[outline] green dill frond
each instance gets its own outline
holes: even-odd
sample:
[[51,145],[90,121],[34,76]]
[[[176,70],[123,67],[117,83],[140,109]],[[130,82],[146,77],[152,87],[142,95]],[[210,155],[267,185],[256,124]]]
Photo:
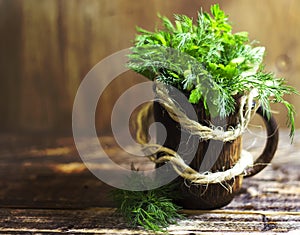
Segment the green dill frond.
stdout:
[[196,20],[184,15],[174,14],[174,23],[165,16],[159,16],[162,23],[162,29],[157,29],[153,32],[138,28],[139,35],[135,38],[135,44],[129,57],[128,67],[152,80],[158,80],[166,84],[173,86],[189,95],[189,101],[195,105],[201,100],[207,109],[206,111],[214,116],[227,117],[235,111],[235,101],[233,97],[238,94],[244,94],[253,89],[258,90],[258,95],[255,99],[260,102],[266,115],[270,117],[271,109],[271,103],[282,103],[288,110],[287,124],[291,131],[290,136],[294,135],[295,126],[294,119],[295,111],[293,106],[284,99],[284,95],[297,94],[296,90],[286,85],[282,79],[277,78],[274,74],[265,71],[263,62],[265,49],[255,41],[250,41],[247,32],[232,33],[232,26],[226,14],[220,8],[218,4],[211,6],[211,12],[207,13],[200,10]]
[[[176,188],[173,184],[169,184],[159,188],[153,189],[146,191],[133,191],[118,189],[112,190],[112,196],[118,207],[118,211],[129,225],[136,228],[136,227],[141,226],[145,229],[159,232],[163,232],[171,224],[176,223],[177,219],[183,218],[183,215],[178,213],[179,208],[173,201],[176,196]],[[146,176],[139,176],[137,181],[137,175],[133,172],[131,176],[127,180],[128,183],[133,184],[141,184],[149,185],[153,184],[152,180]]]

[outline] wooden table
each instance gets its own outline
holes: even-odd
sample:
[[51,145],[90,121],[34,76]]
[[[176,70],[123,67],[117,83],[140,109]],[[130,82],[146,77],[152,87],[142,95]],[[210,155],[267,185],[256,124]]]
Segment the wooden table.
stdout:
[[[141,229],[134,230],[128,227],[121,217],[115,213],[114,203],[109,197],[109,193],[112,188],[98,180],[84,165],[76,150],[72,137],[38,136],[6,134],[0,136],[0,234],[44,234],[59,233],[82,234],[145,234],[149,233]],[[219,210],[207,211],[183,211],[187,215],[186,219],[180,220],[177,225],[172,225],[167,229],[170,234],[279,234],[283,233],[294,234],[300,234],[300,138],[299,132],[295,137],[294,142],[291,146],[285,130],[281,131],[279,147],[273,163],[261,173],[244,181],[242,190],[229,205]],[[114,156],[119,163],[128,164],[128,156],[117,148],[111,137],[102,137],[102,143],[108,152]],[[250,138],[245,137],[245,141],[252,152],[256,153],[260,151],[261,141],[257,141],[251,148]]]

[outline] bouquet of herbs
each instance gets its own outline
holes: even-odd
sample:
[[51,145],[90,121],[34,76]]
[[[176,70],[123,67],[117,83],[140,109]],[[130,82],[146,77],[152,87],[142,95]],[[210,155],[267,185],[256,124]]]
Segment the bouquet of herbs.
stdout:
[[[153,80],[171,85],[188,94],[190,103],[195,104],[202,100],[204,105],[208,103],[213,104],[214,110],[209,110],[210,115],[225,117],[234,112],[235,102],[234,96],[255,90],[256,95],[255,100],[259,101],[266,115],[270,116],[271,110],[270,103],[281,103],[286,106],[288,113],[287,125],[291,128],[290,135],[293,136],[295,128],[294,123],[294,117],[295,111],[292,105],[283,98],[285,94],[297,93],[295,89],[287,85],[283,78],[277,78],[273,73],[264,71],[263,57],[266,49],[249,40],[247,32],[241,32],[233,33],[231,25],[226,14],[220,9],[219,5],[212,5],[210,14],[200,11],[196,22],[184,15],[175,15],[175,25],[166,17],[160,16],[163,28],[151,32],[141,28],[136,28],[140,34],[136,37],[129,63],[129,68]],[[174,51],[181,53],[176,56]],[[203,88],[203,84],[209,87]]]
[[[265,47],[257,46],[255,41],[250,43],[247,32],[233,33],[231,25],[226,14],[216,5],[212,5],[211,14],[200,11],[196,20],[184,15],[175,15],[175,23],[171,22],[167,17],[159,16],[162,22],[162,28],[151,32],[141,28],[137,28],[139,33],[136,37],[135,44],[129,57],[128,67],[152,80],[157,80],[163,83],[171,85],[189,95],[189,103],[196,104],[201,100],[207,109],[207,103],[213,104],[215,108],[208,111],[211,115],[226,117],[234,112],[235,102],[234,96],[255,90],[256,94],[255,99],[260,102],[267,117],[271,112],[270,103],[281,103],[285,105],[288,111],[288,124],[292,138],[295,129],[294,122],[295,111],[292,105],[283,98],[285,94],[297,93],[295,89],[287,85],[283,78],[278,78],[273,74],[264,70],[263,58],[265,51]],[[120,207],[120,211],[131,225],[142,225],[147,229],[160,230],[180,216],[177,212],[178,207],[174,205],[170,199],[170,190],[164,187],[146,192],[135,192],[120,190],[116,190],[114,196]],[[203,89],[203,84],[207,87],[210,89]],[[211,91],[215,92],[213,97]]]

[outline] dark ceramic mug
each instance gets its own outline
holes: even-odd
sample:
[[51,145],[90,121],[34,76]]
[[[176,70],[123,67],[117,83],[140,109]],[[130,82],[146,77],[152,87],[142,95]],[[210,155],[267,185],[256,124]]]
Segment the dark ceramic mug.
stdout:
[[[276,151],[278,143],[278,127],[274,117],[267,118],[264,113],[261,107],[255,112],[263,118],[267,133],[267,141],[264,149],[262,153],[255,161],[252,167],[245,169],[245,175],[239,175],[228,181],[220,183],[207,185],[191,184],[186,180],[181,177],[177,177],[172,183],[179,184],[178,200],[175,202],[186,209],[214,209],[222,207],[230,203],[236,194],[241,188],[243,178],[252,176],[264,169],[268,163],[270,163]],[[187,154],[194,153],[193,159],[189,165],[192,168],[197,171],[203,171],[218,172],[227,170],[233,167],[240,158],[242,149],[242,135],[232,141],[224,143],[220,141],[214,140],[201,141],[198,137],[192,136],[188,133],[182,133],[180,124],[173,120],[163,106],[158,102],[154,102],[154,118],[156,122],[160,122],[165,128],[167,135],[162,135],[158,130],[157,137],[157,143],[173,150],[177,150],[182,141],[188,141],[190,146],[196,147],[195,151],[189,151],[185,154],[180,154],[183,159],[192,157]],[[210,123],[211,119],[205,110],[201,101],[198,105],[192,105],[197,116],[197,121],[203,125]],[[237,98],[236,112],[225,119],[227,120],[221,120],[221,124],[225,122],[227,127],[230,126],[234,127],[238,124],[239,117],[238,113],[239,109],[239,103]],[[176,103],[180,104],[181,100],[176,100]]]

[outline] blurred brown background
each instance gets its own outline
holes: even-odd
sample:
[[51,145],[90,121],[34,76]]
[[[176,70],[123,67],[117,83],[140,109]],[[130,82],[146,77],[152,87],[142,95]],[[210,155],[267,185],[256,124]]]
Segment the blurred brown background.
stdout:
[[[218,1],[196,0],[154,0],[150,1],[142,0],[137,1],[129,0],[0,0],[0,75],[1,79],[0,94],[0,132],[17,132],[34,133],[38,132],[53,133],[71,133],[71,120],[73,100],[80,82],[91,68],[105,57],[122,49],[130,47],[135,34],[136,25],[152,30],[157,22],[157,12],[171,17],[173,13],[181,13],[196,17],[196,11],[202,8],[207,11],[210,5]],[[300,90],[300,34],[299,30],[300,22],[300,1],[296,0],[238,0],[219,1],[233,23],[235,31],[243,30],[249,32],[252,39],[256,39],[267,47],[267,68],[286,78],[289,84]],[[116,82],[113,87],[104,95],[101,109],[97,114],[98,119],[97,127],[105,130],[110,122],[110,110],[119,93],[134,82],[133,73],[128,73],[126,79]],[[284,128],[286,111],[277,105],[273,108],[281,112],[275,116]],[[287,99],[294,104],[298,113],[300,109],[300,97],[291,96]],[[296,126],[300,120],[297,114]]]

